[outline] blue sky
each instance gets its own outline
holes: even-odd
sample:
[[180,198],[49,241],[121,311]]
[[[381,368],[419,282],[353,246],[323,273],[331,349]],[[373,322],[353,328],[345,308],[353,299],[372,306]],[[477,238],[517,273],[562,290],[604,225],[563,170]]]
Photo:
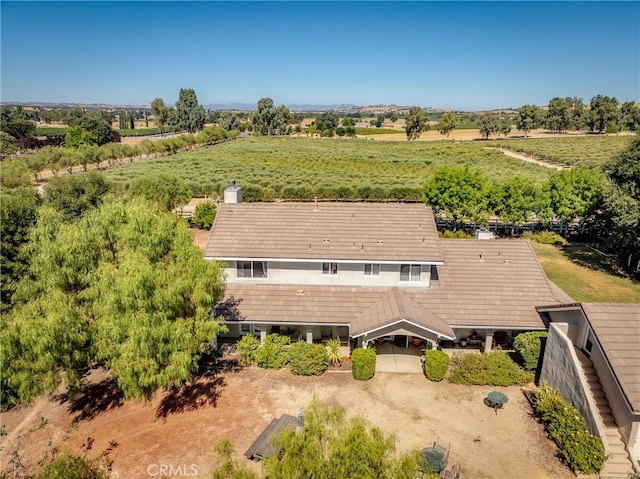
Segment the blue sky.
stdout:
[[620,101],[640,101],[640,2],[414,2],[215,2],[122,1],[108,2],[1,2],[1,101],[36,101],[148,105],[156,96],[173,105],[181,88],[194,88],[201,104],[241,102],[255,104],[262,97],[271,97],[276,104],[392,104],[467,110],[516,107],[526,104],[546,105],[552,97],[578,96],[587,103],[597,94],[614,96]]

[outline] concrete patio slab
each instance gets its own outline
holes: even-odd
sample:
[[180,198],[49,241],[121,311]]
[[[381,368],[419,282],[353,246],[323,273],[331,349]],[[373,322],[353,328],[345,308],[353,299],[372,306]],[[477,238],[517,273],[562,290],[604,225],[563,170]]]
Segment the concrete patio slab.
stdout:
[[376,362],[376,372],[413,373],[422,374],[422,370],[420,358],[422,357],[422,352],[419,348],[411,346],[407,348],[396,346],[389,342],[385,342],[376,346],[377,357]]

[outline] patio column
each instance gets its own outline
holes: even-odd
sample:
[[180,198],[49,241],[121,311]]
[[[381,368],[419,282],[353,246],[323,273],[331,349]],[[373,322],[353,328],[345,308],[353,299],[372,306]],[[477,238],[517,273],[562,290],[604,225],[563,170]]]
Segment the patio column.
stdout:
[[310,344],[313,343],[313,327],[307,327],[306,330],[306,342]]
[[267,333],[266,329],[262,329],[260,332],[260,340],[261,344],[264,344],[267,334]]
[[484,352],[490,352],[492,349],[493,338],[494,330],[487,330],[486,332],[486,336]]

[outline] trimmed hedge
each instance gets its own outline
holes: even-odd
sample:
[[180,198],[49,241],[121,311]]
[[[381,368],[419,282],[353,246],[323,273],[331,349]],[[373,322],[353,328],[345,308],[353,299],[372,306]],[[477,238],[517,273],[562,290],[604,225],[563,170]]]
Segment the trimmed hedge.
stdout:
[[533,380],[533,375],[523,370],[504,353],[499,351],[476,354],[458,354],[453,356],[452,361],[454,368],[453,372],[448,376],[448,382],[456,384],[475,385],[512,386],[522,386]]
[[569,404],[565,403],[558,391],[543,381],[536,395],[535,410],[544,423],[550,435],[560,448],[561,456],[566,465],[575,472],[581,472],[587,474],[595,474],[601,471],[607,458],[604,453],[604,448],[600,438],[592,435],[588,429],[586,421],[579,411]]
[[522,357],[524,368],[530,371],[535,371],[537,368],[541,351],[542,338],[547,338],[547,331],[532,331],[530,332],[520,333],[515,337],[513,345],[514,349]]
[[352,358],[352,369],[353,377],[358,380],[368,380],[373,377],[375,373],[376,357],[375,349],[370,349],[356,348],[352,353],[351,360]]
[[257,365],[262,368],[275,369],[280,369],[285,367],[288,361],[287,346],[290,342],[290,338],[287,336],[283,336],[276,334],[270,334],[266,336],[263,344],[256,350],[255,358]]
[[429,350],[425,352],[424,371],[427,378],[432,381],[438,382],[443,380],[448,370],[449,362],[449,356],[445,353],[439,350]]
[[291,345],[288,349],[288,355],[289,367],[294,375],[303,375],[307,376],[314,375],[322,375],[326,370],[329,362],[326,350],[324,346],[320,344],[311,344],[304,341],[300,341]]

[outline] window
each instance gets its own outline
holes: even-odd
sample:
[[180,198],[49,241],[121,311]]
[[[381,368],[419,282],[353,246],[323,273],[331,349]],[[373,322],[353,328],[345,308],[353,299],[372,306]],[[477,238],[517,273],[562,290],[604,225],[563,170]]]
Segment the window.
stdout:
[[267,262],[257,261],[238,261],[236,266],[238,278],[267,278],[268,270]]
[[400,281],[420,282],[421,265],[404,264],[400,266]]
[[380,265],[378,264],[365,264],[364,267],[364,275],[367,276],[378,276],[380,272]]
[[337,273],[338,267],[337,263],[331,262],[326,262],[322,264],[322,274],[331,275],[336,275]]

